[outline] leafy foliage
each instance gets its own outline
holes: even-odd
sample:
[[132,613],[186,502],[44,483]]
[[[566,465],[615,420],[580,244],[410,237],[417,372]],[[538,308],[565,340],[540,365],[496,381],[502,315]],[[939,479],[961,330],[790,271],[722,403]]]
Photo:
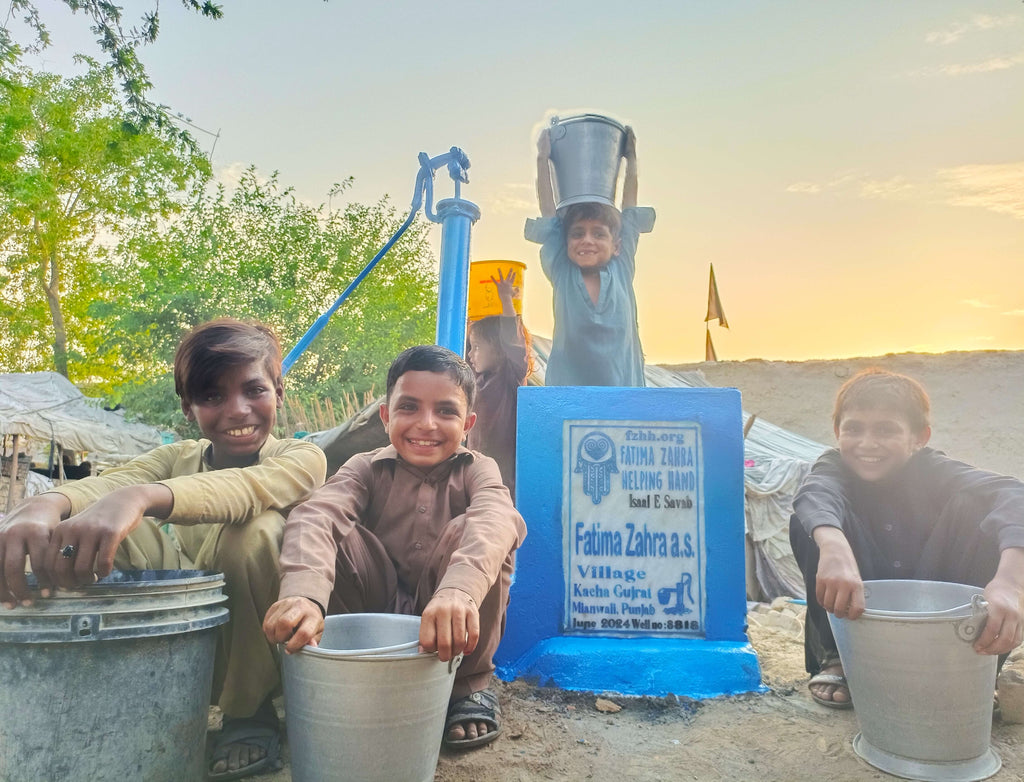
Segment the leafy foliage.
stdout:
[[[174,351],[182,335],[195,324],[223,315],[262,320],[275,328],[287,352],[403,223],[387,198],[371,205],[350,203],[339,209],[303,203],[273,175],[268,179],[248,168],[235,188],[210,184],[208,163],[189,142],[136,119],[120,99],[111,70],[83,57],[87,72],[72,78],[31,72],[0,59],[0,371],[57,370],[113,402],[121,402],[152,423],[193,435],[180,413],[170,373]],[[427,239],[428,224],[417,219],[339,311],[288,375],[289,394],[302,401],[357,399],[382,388],[388,362],[405,346],[433,340],[437,278]],[[330,197],[345,193],[350,179],[333,187]]]
[[[109,294],[89,310],[105,327],[101,352],[118,353],[118,361],[136,381],[117,389],[126,405],[138,410],[156,401],[174,411],[173,386],[167,374],[177,345],[185,331],[203,321],[224,315],[262,321],[275,328],[286,353],[402,224],[402,220],[386,199],[372,205],[350,203],[337,210],[303,203],[273,175],[265,180],[250,166],[232,192],[225,185],[194,187],[182,211],[169,220],[138,220],[117,248],[107,251],[101,285]],[[433,341],[436,314],[436,272],[426,233],[429,225],[417,219],[335,315],[287,376],[288,393],[302,399],[327,398],[336,400],[382,388],[388,364],[399,351],[412,344]],[[162,395],[143,388],[155,384],[164,386]],[[345,181],[333,191],[339,194],[351,183]]]
[[86,73],[68,79],[0,64],[0,258],[0,364],[19,371],[54,368],[74,380],[109,380],[121,372],[97,339],[104,329],[89,313],[90,306],[107,295],[101,285],[96,247],[113,240],[124,221],[167,217],[179,206],[174,196],[196,177],[208,174],[208,162],[180,141],[134,124],[118,100],[110,71],[85,58]]
[[[152,11],[144,12],[137,26],[126,27],[121,7],[109,0],[62,0],[76,16],[79,12],[89,20],[98,45],[109,58],[109,67],[121,82],[122,91],[129,115],[135,124],[143,128],[152,127],[158,131],[177,137],[186,144],[193,145],[192,137],[175,126],[163,107],[152,103],[145,94],[152,87],[138,53],[140,47],[155,40],[159,31],[159,2],[155,0]],[[7,20],[18,15],[32,33],[34,39],[23,48],[37,50],[47,47],[51,42],[49,32],[39,13],[37,3],[32,0],[11,0]],[[222,7],[211,0],[181,0],[183,6],[207,18],[218,19],[222,17]],[[15,41],[7,25],[9,21],[5,21],[0,27],[0,59],[14,59],[22,49]]]

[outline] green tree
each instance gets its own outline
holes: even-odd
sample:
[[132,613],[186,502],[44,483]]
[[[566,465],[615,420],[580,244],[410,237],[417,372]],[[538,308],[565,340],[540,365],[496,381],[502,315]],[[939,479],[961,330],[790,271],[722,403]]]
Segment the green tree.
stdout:
[[84,58],[86,73],[68,79],[0,64],[0,223],[0,349],[0,365],[15,371],[54,369],[74,380],[89,378],[109,379],[121,372],[100,349],[101,325],[92,320],[87,309],[103,297],[96,249],[114,241],[122,223],[134,219],[167,217],[178,207],[175,198],[191,180],[208,175],[208,162],[180,140],[134,124],[118,99],[110,70]]
[[[140,47],[155,40],[159,31],[159,1],[155,0],[151,10],[143,13],[137,25],[127,26],[120,6],[109,0],[62,0],[75,16],[80,13],[89,21],[99,47],[109,57],[109,67],[120,81],[123,94],[130,115],[135,123],[143,127],[151,125],[162,131],[179,137],[187,143],[191,143],[191,139],[186,132],[179,130],[162,106],[154,105],[145,95],[152,86],[137,52]],[[0,25],[0,59],[13,59],[24,49],[38,50],[49,46],[51,41],[48,29],[39,12],[37,3],[32,0],[11,0],[8,13]],[[209,0],[181,0],[183,6],[207,18],[218,19],[222,17],[221,6]],[[19,46],[9,27],[10,23],[18,18],[25,24],[31,38],[26,46]]]
[[[91,311],[106,324],[104,350],[119,352],[118,360],[136,380],[118,389],[128,407],[149,410],[148,421],[161,405],[172,412],[177,407],[168,373],[175,348],[186,329],[211,318],[227,315],[261,320],[275,328],[286,353],[396,231],[403,219],[386,198],[371,206],[352,202],[337,210],[303,203],[273,175],[266,180],[249,167],[235,188],[195,186],[183,210],[161,226],[151,219],[141,220],[115,251],[108,252],[101,284],[111,295]],[[412,344],[433,341],[436,316],[436,268],[427,240],[428,223],[418,218],[340,309],[287,376],[288,393],[301,399],[328,398],[335,400],[382,388],[388,364],[399,351]],[[345,181],[331,195],[343,192],[351,182]],[[165,390],[156,393],[154,382]]]

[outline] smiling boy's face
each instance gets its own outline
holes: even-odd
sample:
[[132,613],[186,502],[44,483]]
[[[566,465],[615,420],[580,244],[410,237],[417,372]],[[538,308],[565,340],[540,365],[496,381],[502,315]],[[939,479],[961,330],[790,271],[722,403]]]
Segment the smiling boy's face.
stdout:
[[447,373],[426,371],[407,371],[397,379],[386,404],[380,406],[380,414],[390,440],[403,460],[412,465],[423,468],[436,466],[453,455],[475,422],[477,414],[469,412],[465,393]]
[[599,269],[607,266],[611,259],[620,250],[620,240],[614,236],[611,228],[599,220],[586,218],[575,221],[569,228],[566,237],[568,258],[576,265],[585,270]]
[[187,403],[182,401],[182,409],[187,419],[196,422],[203,435],[212,442],[211,465],[216,468],[246,466],[253,463],[254,458],[270,434],[276,420],[276,412],[283,404],[283,388],[279,380],[275,382],[263,361],[254,361],[227,369],[219,376],[215,385]]
[[928,443],[931,431],[929,426],[916,433],[906,417],[900,413],[884,408],[853,408],[843,411],[835,431],[842,460],[857,476],[866,481],[880,481],[892,476],[909,461],[916,451]]

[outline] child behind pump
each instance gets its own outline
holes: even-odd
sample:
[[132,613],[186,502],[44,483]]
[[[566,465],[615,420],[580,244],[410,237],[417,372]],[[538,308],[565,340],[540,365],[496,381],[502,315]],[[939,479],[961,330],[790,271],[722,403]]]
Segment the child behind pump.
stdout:
[[550,167],[551,142],[549,129],[542,130],[538,143],[538,196],[541,218],[527,220],[525,238],[541,244],[541,264],[553,287],[554,326],[551,349],[545,374],[545,385],[644,386],[644,363],[637,322],[637,305],[634,291],[635,257],[639,234],[652,231],[656,215],[651,207],[636,207],[638,188],[635,133],[627,126],[624,153],[626,165],[621,212],[604,203],[578,203],[556,211]]
[[807,618],[805,628],[805,658],[811,695],[819,703],[834,708],[850,708],[851,698],[826,613],[857,620],[865,608],[864,581],[883,579],[931,580],[983,586],[989,614],[984,630],[973,645],[976,652],[1004,656],[1021,642],[1024,589],[1024,482],[975,468],[926,446],[931,435],[928,395],[912,378],[873,368],[851,377],[838,392],[832,421],[839,448],[826,451],[814,465],[795,497],[789,537],[807,589]]
[[290,515],[284,536],[280,598],[268,612],[263,627],[270,642],[285,643],[289,654],[321,639],[326,614],[377,612],[421,615],[419,642],[425,652],[436,652],[442,661],[465,655],[456,673],[443,741],[451,748],[468,748],[492,741],[500,731],[500,710],[496,694],[489,688],[494,654],[503,631],[515,551],[526,535],[525,523],[515,509],[494,460],[460,445],[474,423],[475,376],[467,363],[448,349],[430,345],[410,348],[397,357],[388,371],[385,402],[379,410],[391,445],[351,457],[325,485]]
[[179,344],[174,361],[175,386],[185,418],[197,423],[203,437],[164,445],[123,465],[33,497],[16,508],[0,526],[0,600],[9,608],[32,601],[23,570],[28,557],[45,598],[54,586],[68,588],[91,584],[116,569],[197,569],[223,572],[230,616],[217,645],[212,700],[223,709],[224,726],[214,746],[208,779],[238,778],[261,771],[278,761],[280,727],[271,698],[280,691],[277,651],[260,632],[263,614],[276,598],[279,583],[278,560],[286,513],[323,483],[327,464],[323,451],[308,442],[275,439],[271,433],[283,400],[280,343],[264,325],[225,318],[199,325]]
[[517,388],[524,385],[533,368],[529,335],[515,311],[513,303],[516,275],[512,268],[505,276],[499,268],[497,279],[491,277],[502,305],[502,315],[485,317],[469,324],[467,360],[474,371],[477,391],[474,409],[478,419],[467,436],[467,447],[492,457],[498,464],[504,484],[508,487],[511,496],[515,499],[515,475],[517,400]]

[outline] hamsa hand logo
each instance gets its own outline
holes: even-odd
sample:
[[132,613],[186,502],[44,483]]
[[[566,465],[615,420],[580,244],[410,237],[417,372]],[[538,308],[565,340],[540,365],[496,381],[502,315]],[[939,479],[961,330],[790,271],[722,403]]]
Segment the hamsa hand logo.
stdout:
[[584,493],[591,498],[593,504],[598,505],[610,491],[611,474],[618,472],[615,457],[614,442],[603,432],[591,432],[584,436],[578,445],[576,464],[574,472],[582,474],[582,488]]

